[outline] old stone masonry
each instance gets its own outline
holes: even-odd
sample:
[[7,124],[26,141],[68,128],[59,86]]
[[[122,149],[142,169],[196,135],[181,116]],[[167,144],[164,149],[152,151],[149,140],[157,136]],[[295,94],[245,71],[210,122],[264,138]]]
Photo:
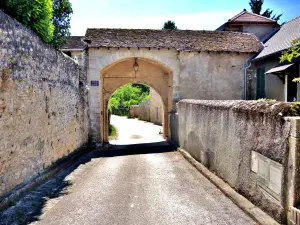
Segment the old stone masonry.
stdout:
[[[293,224],[299,224],[300,183],[299,104],[264,100],[254,101],[245,100],[252,94],[248,78],[249,59],[257,55],[264,48],[255,34],[229,31],[149,30],[141,29],[87,29],[85,36],[69,37],[67,43],[59,51],[44,43],[30,30],[1,11],[0,13],[0,224],[127,224]],[[111,96],[117,89],[126,84],[143,84],[151,88],[151,99],[139,108],[146,119],[161,125],[162,140],[147,144],[129,145],[109,144],[109,126],[108,103]],[[136,119],[135,123],[145,129],[147,123]],[[162,106],[157,106],[159,100]]]

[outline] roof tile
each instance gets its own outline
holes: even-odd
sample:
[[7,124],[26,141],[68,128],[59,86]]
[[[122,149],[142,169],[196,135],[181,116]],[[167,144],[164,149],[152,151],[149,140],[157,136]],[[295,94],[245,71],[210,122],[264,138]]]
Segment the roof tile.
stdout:
[[282,25],[279,31],[273,36],[265,43],[265,47],[256,58],[257,59],[262,58],[267,56],[287,49],[292,47],[292,46],[291,42],[296,39],[300,37],[300,16]]
[[81,50],[86,49],[84,48],[88,45],[82,40],[86,37],[82,36],[68,36],[67,38],[67,42],[61,49],[61,50],[68,49],[76,49]]
[[276,21],[266,17],[243,10],[242,12],[233,17],[234,18],[229,19],[229,22],[239,22],[262,23],[272,23],[277,24],[277,22]]
[[110,47],[155,48],[170,48],[182,51],[216,51],[237,52],[252,53],[261,51],[262,45],[254,34],[247,34],[238,32],[220,31],[203,31],[181,30],[158,30],[136,29],[87,29],[86,38],[92,40],[88,47]]

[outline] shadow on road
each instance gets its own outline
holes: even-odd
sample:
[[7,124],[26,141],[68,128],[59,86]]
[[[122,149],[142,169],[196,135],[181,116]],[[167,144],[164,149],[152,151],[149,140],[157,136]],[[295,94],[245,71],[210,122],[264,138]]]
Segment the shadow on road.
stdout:
[[103,149],[103,150],[98,152],[99,156],[102,157],[110,157],[127,155],[142,154],[161,153],[174,151],[174,148],[165,141],[160,142],[148,143],[136,144],[120,145],[116,145],[110,144]]
[[71,165],[59,171],[56,175],[39,186],[33,189],[17,202],[13,202],[10,207],[0,213],[0,225],[21,224],[29,224],[33,222],[38,221],[44,210],[50,207],[48,203],[51,199],[54,200],[60,197],[68,194],[68,189],[73,185],[66,177],[81,165],[88,163],[94,158],[113,157],[141,154],[148,154],[170,152],[174,151],[174,148],[165,141],[161,142],[140,144],[124,145],[108,145],[104,148],[98,149],[86,149],[87,153],[81,157],[75,157],[74,161]]

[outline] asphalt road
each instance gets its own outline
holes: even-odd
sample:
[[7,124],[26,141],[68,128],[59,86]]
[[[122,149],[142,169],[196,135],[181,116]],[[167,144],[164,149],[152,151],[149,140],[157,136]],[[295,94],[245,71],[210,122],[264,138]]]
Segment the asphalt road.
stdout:
[[65,182],[72,184],[66,189],[64,194],[56,198],[49,199],[44,205],[38,221],[31,223],[42,225],[104,225],[165,224],[180,224],[187,225],[191,224],[246,225],[256,223],[251,219],[219,190],[204,177],[177,152],[172,151],[171,147],[161,143],[159,147],[138,147],[133,150],[110,150],[103,152],[95,152],[87,162],[83,163],[65,178]]

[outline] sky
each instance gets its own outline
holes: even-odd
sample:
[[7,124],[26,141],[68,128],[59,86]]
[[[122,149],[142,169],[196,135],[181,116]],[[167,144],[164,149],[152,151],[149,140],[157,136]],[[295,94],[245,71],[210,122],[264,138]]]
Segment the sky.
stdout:
[[[168,20],[173,20],[179,29],[186,30],[215,30],[229,19],[240,12],[245,8],[250,12],[249,0],[159,0],[74,0],[70,0],[73,8],[73,13],[71,19],[71,35],[76,36],[84,36],[87,28],[123,28],[146,29],[161,29],[164,23]],[[283,14],[279,22],[282,23],[290,20],[300,15],[300,0],[265,0],[263,6],[263,10],[267,8],[273,9],[275,14]]]

